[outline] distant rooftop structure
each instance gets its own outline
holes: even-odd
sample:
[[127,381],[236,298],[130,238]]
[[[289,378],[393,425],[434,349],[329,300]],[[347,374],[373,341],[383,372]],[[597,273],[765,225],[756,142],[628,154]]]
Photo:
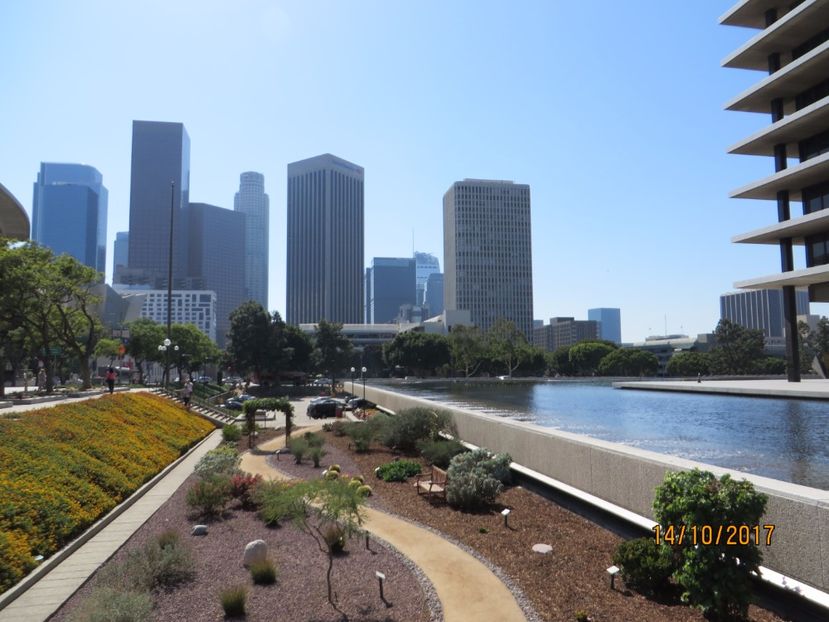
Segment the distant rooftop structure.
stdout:
[[28,215],[22,205],[6,187],[0,184],[0,237],[7,237],[19,240],[28,240],[30,233],[30,223]]

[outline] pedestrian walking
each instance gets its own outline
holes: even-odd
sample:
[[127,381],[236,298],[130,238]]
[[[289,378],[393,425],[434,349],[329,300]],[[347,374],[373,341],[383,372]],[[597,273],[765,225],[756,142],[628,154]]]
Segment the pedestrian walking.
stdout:
[[117,373],[113,367],[109,367],[105,377],[106,385],[107,383],[109,393],[112,394],[114,391],[115,382],[117,377]]
[[190,404],[191,398],[193,391],[193,385],[192,380],[188,379],[183,388],[182,393],[184,403],[187,410],[191,409],[190,408]]
[[37,377],[37,391],[40,392],[45,390],[47,381],[47,376],[44,368],[41,367],[38,372]]

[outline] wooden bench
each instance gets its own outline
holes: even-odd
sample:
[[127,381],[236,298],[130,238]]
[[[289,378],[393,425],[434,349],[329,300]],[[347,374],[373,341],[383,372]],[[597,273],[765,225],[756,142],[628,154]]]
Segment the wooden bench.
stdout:
[[437,467],[432,467],[431,471],[418,475],[415,484],[418,495],[425,494],[429,497],[438,496],[446,500],[447,472]]

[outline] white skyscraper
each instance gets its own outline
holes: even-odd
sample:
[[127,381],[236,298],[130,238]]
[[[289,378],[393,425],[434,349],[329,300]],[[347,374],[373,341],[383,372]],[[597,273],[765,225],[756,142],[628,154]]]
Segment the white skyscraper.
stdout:
[[259,302],[265,309],[269,310],[268,301],[269,215],[269,197],[264,191],[264,175],[256,172],[245,172],[240,175],[240,190],[235,194],[234,210],[246,214],[245,237],[245,298]]
[[486,331],[499,318],[512,321],[528,340],[532,339],[533,309],[530,189],[528,185],[504,181],[466,179],[452,185],[443,197],[444,227],[444,307],[448,310],[468,310],[471,314],[471,322]]

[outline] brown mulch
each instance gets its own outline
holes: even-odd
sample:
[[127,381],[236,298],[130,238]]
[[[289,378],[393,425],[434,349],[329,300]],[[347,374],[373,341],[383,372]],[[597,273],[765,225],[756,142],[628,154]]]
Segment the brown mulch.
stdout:
[[[414,478],[407,483],[384,482],[374,476],[374,468],[401,456],[381,447],[373,447],[371,453],[359,454],[347,450],[348,438],[326,433],[330,463],[335,459],[345,463],[344,453],[354,462],[373,489],[372,504],[432,528],[465,545],[502,570],[524,593],[543,620],[574,620],[577,612],[586,612],[592,621],[703,622],[705,618],[699,611],[682,604],[676,594],[666,596],[662,602],[656,602],[628,589],[617,579],[617,590],[610,590],[606,569],[612,564],[612,556],[622,537],[557,504],[519,486],[510,487],[499,496],[499,503],[488,512],[472,513],[456,511],[441,501],[431,502],[416,493],[413,486]],[[768,622],[785,620],[770,611],[752,605],[748,614],[753,622]],[[536,542],[553,546],[552,553],[545,555],[535,553],[530,549]],[[511,509],[508,529],[500,512],[504,507]],[[422,458],[405,457],[419,462],[428,470]],[[291,467],[296,473],[308,467]]]
[[[326,578],[327,559],[312,538],[290,525],[269,529],[251,512],[235,508],[225,513],[224,518],[207,523],[210,532],[204,537],[189,536],[191,526],[202,521],[192,517],[185,501],[186,493],[197,476],[191,476],[179,489],[132,537],[107,564],[123,560],[128,550],[143,546],[149,539],[168,529],[176,529],[193,547],[197,573],[194,580],[173,590],[155,593],[154,621],[210,622],[225,620],[218,594],[222,590],[235,585],[248,586],[247,620],[302,622],[310,621],[333,622],[343,619],[328,603]],[[333,583],[339,605],[351,621],[402,622],[425,622],[430,619],[425,595],[415,575],[397,556],[375,542],[371,542],[371,551],[366,551],[361,539],[354,539],[347,544],[346,552],[334,560]],[[255,586],[242,563],[244,546],[256,538],[265,540],[278,572],[277,584],[269,586]],[[51,620],[64,622],[96,583],[94,576],[64,604]],[[376,569],[385,573],[385,597],[393,605],[388,609],[379,599]]]

